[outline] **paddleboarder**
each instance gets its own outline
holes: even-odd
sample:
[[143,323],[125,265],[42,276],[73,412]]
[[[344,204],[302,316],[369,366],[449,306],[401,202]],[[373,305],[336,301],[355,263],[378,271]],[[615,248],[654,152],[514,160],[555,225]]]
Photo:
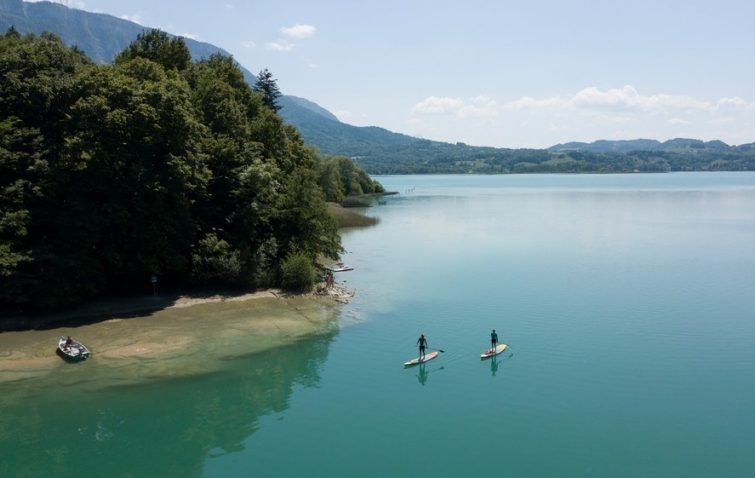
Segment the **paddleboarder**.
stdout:
[[494,328],[491,333],[491,353],[495,353],[497,347],[498,341],[498,336]]
[[425,356],[425,352],[427,345],[427,341],[424,335],[425,334],[421,334],[417,342],[417,343],[419,347],[419,357],[420,361],[424,360]]

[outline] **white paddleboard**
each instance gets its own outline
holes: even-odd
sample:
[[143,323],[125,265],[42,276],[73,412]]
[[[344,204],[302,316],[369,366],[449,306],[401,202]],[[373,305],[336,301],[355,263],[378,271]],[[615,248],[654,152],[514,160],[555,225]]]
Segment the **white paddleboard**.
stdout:
[[480,355],[481,359],[484,359],[492,357],[501,353],[507,348],[507,344],[498,344],[495,350],[487,349]]
[[439,355],[439,351],[434,351],[427,353],[424,358],[425,359],[420,359],[419,357],[408,361],[404,363],[404,366],[411,366],[427,362],[435,358]]

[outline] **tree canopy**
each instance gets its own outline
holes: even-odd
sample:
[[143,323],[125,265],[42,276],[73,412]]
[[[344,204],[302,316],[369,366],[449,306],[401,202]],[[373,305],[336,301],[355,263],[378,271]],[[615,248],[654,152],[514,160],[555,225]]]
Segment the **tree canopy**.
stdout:
[[192,63],[182,40],[157,31],[145,32],[110,65],[95,65],[76,49],[68,48],[52,35],[22,37],[12,30],[0,38],[0,185],[0,308],[20,309],[67,306],[102,293],[150,291],[150,275],[157,274],[162,282],[180,287],[192,284],[236,284],[250,287],[280,284],[283,262],[294,253],[313,261],[320,256],[336,257],[341,249],[335,221],[328,215],[321,176],[327,160],[305,144],[296,129],[283,123],[261,94],[249,87],[232,58],[217,55]]
[[254,90],[262,95],[262,100],[265,105],[266,106],[276,112],[278,112],[281,108],[278,103],[278,98],[282,95],[277,85],[277,82],[270,71],[266,69],[264,69],[259,72],[254,86]]

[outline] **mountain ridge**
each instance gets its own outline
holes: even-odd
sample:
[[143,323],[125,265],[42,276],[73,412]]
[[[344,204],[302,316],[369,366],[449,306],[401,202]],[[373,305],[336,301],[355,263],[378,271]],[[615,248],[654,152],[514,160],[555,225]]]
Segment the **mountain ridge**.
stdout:
[[[550,151],[579,151],[627,153],[638,151],[673,151],[696,150],[707,149],[724,151],[739,147],[735,145],[730,145],[720,140],[703,141],[698,139],[688,138],[674,138],[664,141],[645,139],[621,140],[607,140],[603,139],[590,142],[569,142],[554,145],[546,149]],[[746,146],[746,144],[740,146]]]

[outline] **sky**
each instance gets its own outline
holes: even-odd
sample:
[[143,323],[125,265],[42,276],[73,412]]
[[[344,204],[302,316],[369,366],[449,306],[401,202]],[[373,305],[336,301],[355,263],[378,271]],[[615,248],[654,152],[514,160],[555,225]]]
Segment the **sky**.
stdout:
[[680,137],[725,141],[730,144],[755,143],[755,2],[748,0],[562,0],[433,0],[268,0],[262,1],[218,0],[58,0],[71,7],[108,14],[215,45],[229,51],[238,62],[254,73],[266,68],[272,72],[284,94],[303,97],[333,112],[343,122],[361,126],[376,126],[426,139],[499,147],[546,147],[562,142],[644,138],[662,140]]

